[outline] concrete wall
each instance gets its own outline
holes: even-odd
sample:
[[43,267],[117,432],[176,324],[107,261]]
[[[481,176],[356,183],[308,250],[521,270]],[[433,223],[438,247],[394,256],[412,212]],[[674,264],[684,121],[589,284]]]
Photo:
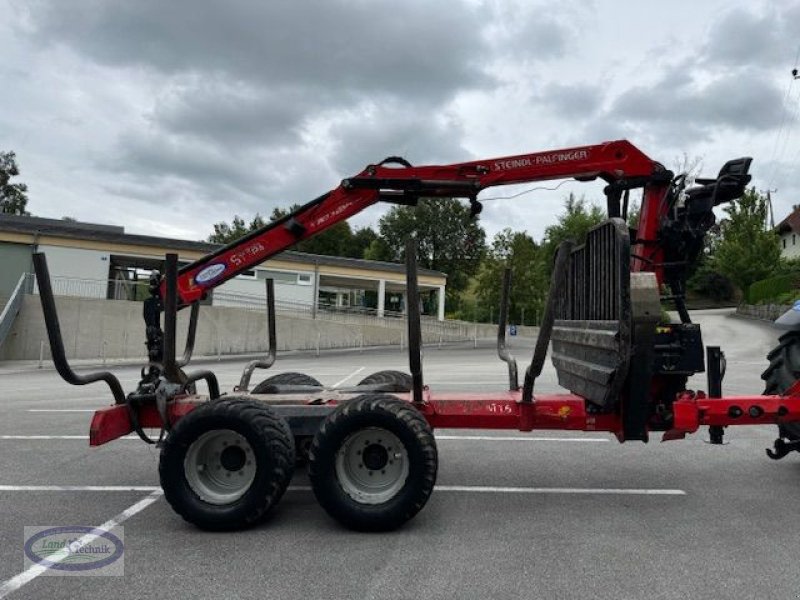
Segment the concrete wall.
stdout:
[[[70,359],[115,358],[136,358],[145,356],[142,304],[137,302],[60,297],[56,299],[66,355]],[[353,347],[364,346],[400,344],[406,337],[402,320],[388,320],[384,326],[332,322],[277,314],[277,337],[279,350],[303,350],[324,349]],[[266,351],[266,316],[264,312],[230,307],[201,306],[195,351],[195,355],[240,354]],[[45,360],[51,357],[39,297],[30,294],[24,298],[21,310],[7,339],[0,349],[0,360],[35,360],[39,358],[41,341],[45,342]],[[462,328],[466,333],[454,334],[434,329],[424,332],[424,341],[431,343],[471,338],[476,332],[479,338],[496,336],[496,325],[468,325]],[[182,353],[189,312],[185,310],[178,314],[178,355]],[[519,330],[520,337],[536,335],[536,328],[526,327]]]
[[[21,275],[26,272],[30,271],[32,267],[31,250],[30,246],[22,244],[18,244],[4,243],[0,242],[0,298],[7,300],[10,296],[18,283]],[[0,306],[0,312],[5,305],[5,301]]]
[[783,305],[765,304],[763,305],[739,305],[737,308],[737,314],[747,317],[752,318],[769,321],[773,321],[791,308],[791,305]]

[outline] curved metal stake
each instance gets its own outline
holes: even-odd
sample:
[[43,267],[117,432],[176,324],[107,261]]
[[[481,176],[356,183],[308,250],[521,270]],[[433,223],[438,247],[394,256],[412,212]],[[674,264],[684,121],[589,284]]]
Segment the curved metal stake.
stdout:
[[417,270],[416,241],[409,238],[406,242],[406,273],[407,277],[406,286],[406,309],[408,329],[408,341],[409,363],[412,379],[412,395],[414,403],[422,403],[423,379],[422,375],[421,352],[422,345],[418,282]]
[[241,392],[245,392],[248,390],[250,378],[256,368],[265,369],[270,368],[274,363],[276,359],[276,338],[274,288],[274,281],[272,278],[266,279],[266,296],[268,324],[268,350],[266,360],[256,360],[252,361],[246,365],[240,380],[239,385],[235,387],[234,391]]
[[72,370],[66,358],[63,342],[52,290],[46,259],[44,253],[33,253],[34,268],[38,285],[40,298],[54,364],[58,372],[65,381],[73,385],[86,385],[98,381],[105,381],[111,390],[116,404],[125,404],[125,396],[119,381],[111,372],[96,372],[83,375],[79,375]]
[[182,368],[190,362],[194,349],[199,312],[200,307],[199,302],[195,302],[191,306],[190,318],[188,328],[185,349],[182,358],[176,362],[177,366]]
[[550,289],[531,364],[527,368],[523,387],[522,402],[528,403],[532,402],[534,382],[537,377],[541,374],[545,360],[548,347],[552,333],[557,303],[563,296],[570,255],[575,242],[567,239],[558,246],[553,269]]
[[509,390],[514,391],[519,390],[517,362],[506,346],[506,330],[511,287],[512,273],[510,268],[506,268],[504,272],[498,328],[497,343],[497,352],[500,359],[508,364],[509,376]]

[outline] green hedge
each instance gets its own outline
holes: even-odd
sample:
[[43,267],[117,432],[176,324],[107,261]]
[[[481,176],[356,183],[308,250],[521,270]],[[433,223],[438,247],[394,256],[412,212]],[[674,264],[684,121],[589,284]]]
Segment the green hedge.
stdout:
[[747,303],[752,304],[765,303],[787,294],[797,289],[800,282],[800,273],[794,273],[792,274],[777,276],[755,282],[749,286],[747,297]]

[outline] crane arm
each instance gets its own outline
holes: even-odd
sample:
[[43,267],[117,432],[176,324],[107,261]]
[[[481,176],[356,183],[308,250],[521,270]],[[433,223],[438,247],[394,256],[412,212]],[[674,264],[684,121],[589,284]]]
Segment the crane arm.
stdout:
[[[299,208],[290,214],[182,268],[178,276],[178,305],[185,306],[203,298],[210,290],[301,241],[317,234],[331,226],[352,216],[379,201],[413,205],[422,197],[465,197],[473,204],[473,212],[479,212],[478,193],[489,187],[547,180],[572,178],[583,181],[599,178],[620,189],[646,186],[652,183],[658,184],[653,198],[662,197],[672,174],[624,139],[600,144],[488,159],[448,165],[412,166],[403,159],[392,157],[374,165],[370,165],[356,176],[343,180],[338,187]],[[165,289],[162,282],[161,293],[163,298]]]

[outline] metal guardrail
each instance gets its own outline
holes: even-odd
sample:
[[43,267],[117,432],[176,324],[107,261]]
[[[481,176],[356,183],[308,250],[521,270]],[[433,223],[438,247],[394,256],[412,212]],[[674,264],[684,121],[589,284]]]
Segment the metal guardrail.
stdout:
[[[318,304],[315,311],[312,303],[275,300],[276,312],[289,316],[361,326],[372,326],[406,330],[406,314],[386,310],[380,318],[377,309],[365,307],[343,307],[322,303]],[[145,281],[100,280],[66,277],[51,277],[51,283],[54,296],[66,296],[84,298],[109,299],[135,301],[142,300],[149,296],[148,285]],[[439,321],[436,316],[421,315],[422,333],[426,340],[453,341],[472,340],[475,336],[475,322],[449,320]],[[222,291],[214,290],[212,306],[227,307],[263,312],[264,306],[264,295]],[[23,287],[29,293],[37,293],[34,275],[30,273],[23,276]]]
[[[384,311],[383,317],[379,317],[377,309],[364,307],[340,307],[324,304],[319,304],[315,315],[312,304],[279,300],[275,302],[276,312],[302,318],[323,320],[355,325],[364,325],[406,330],[406,315],[400,312]],[[428,339],[441,337],[442,341],[470,340],[474,338],[474,323],[449,320],[439,321],[437,317],[422,315],[421,320],[422,334]],[[263,311],[264,299],[260,296],[237,293],[215,291],[215,305],[240,308],[257,311]]]
[[7,336],[10,331],[16,317],[19,312],[24,294],[30,290],[28,286],[29,279],[26,273],[23,273],[13,291],[3,310],[0,314],[0,346],[1,348]]

